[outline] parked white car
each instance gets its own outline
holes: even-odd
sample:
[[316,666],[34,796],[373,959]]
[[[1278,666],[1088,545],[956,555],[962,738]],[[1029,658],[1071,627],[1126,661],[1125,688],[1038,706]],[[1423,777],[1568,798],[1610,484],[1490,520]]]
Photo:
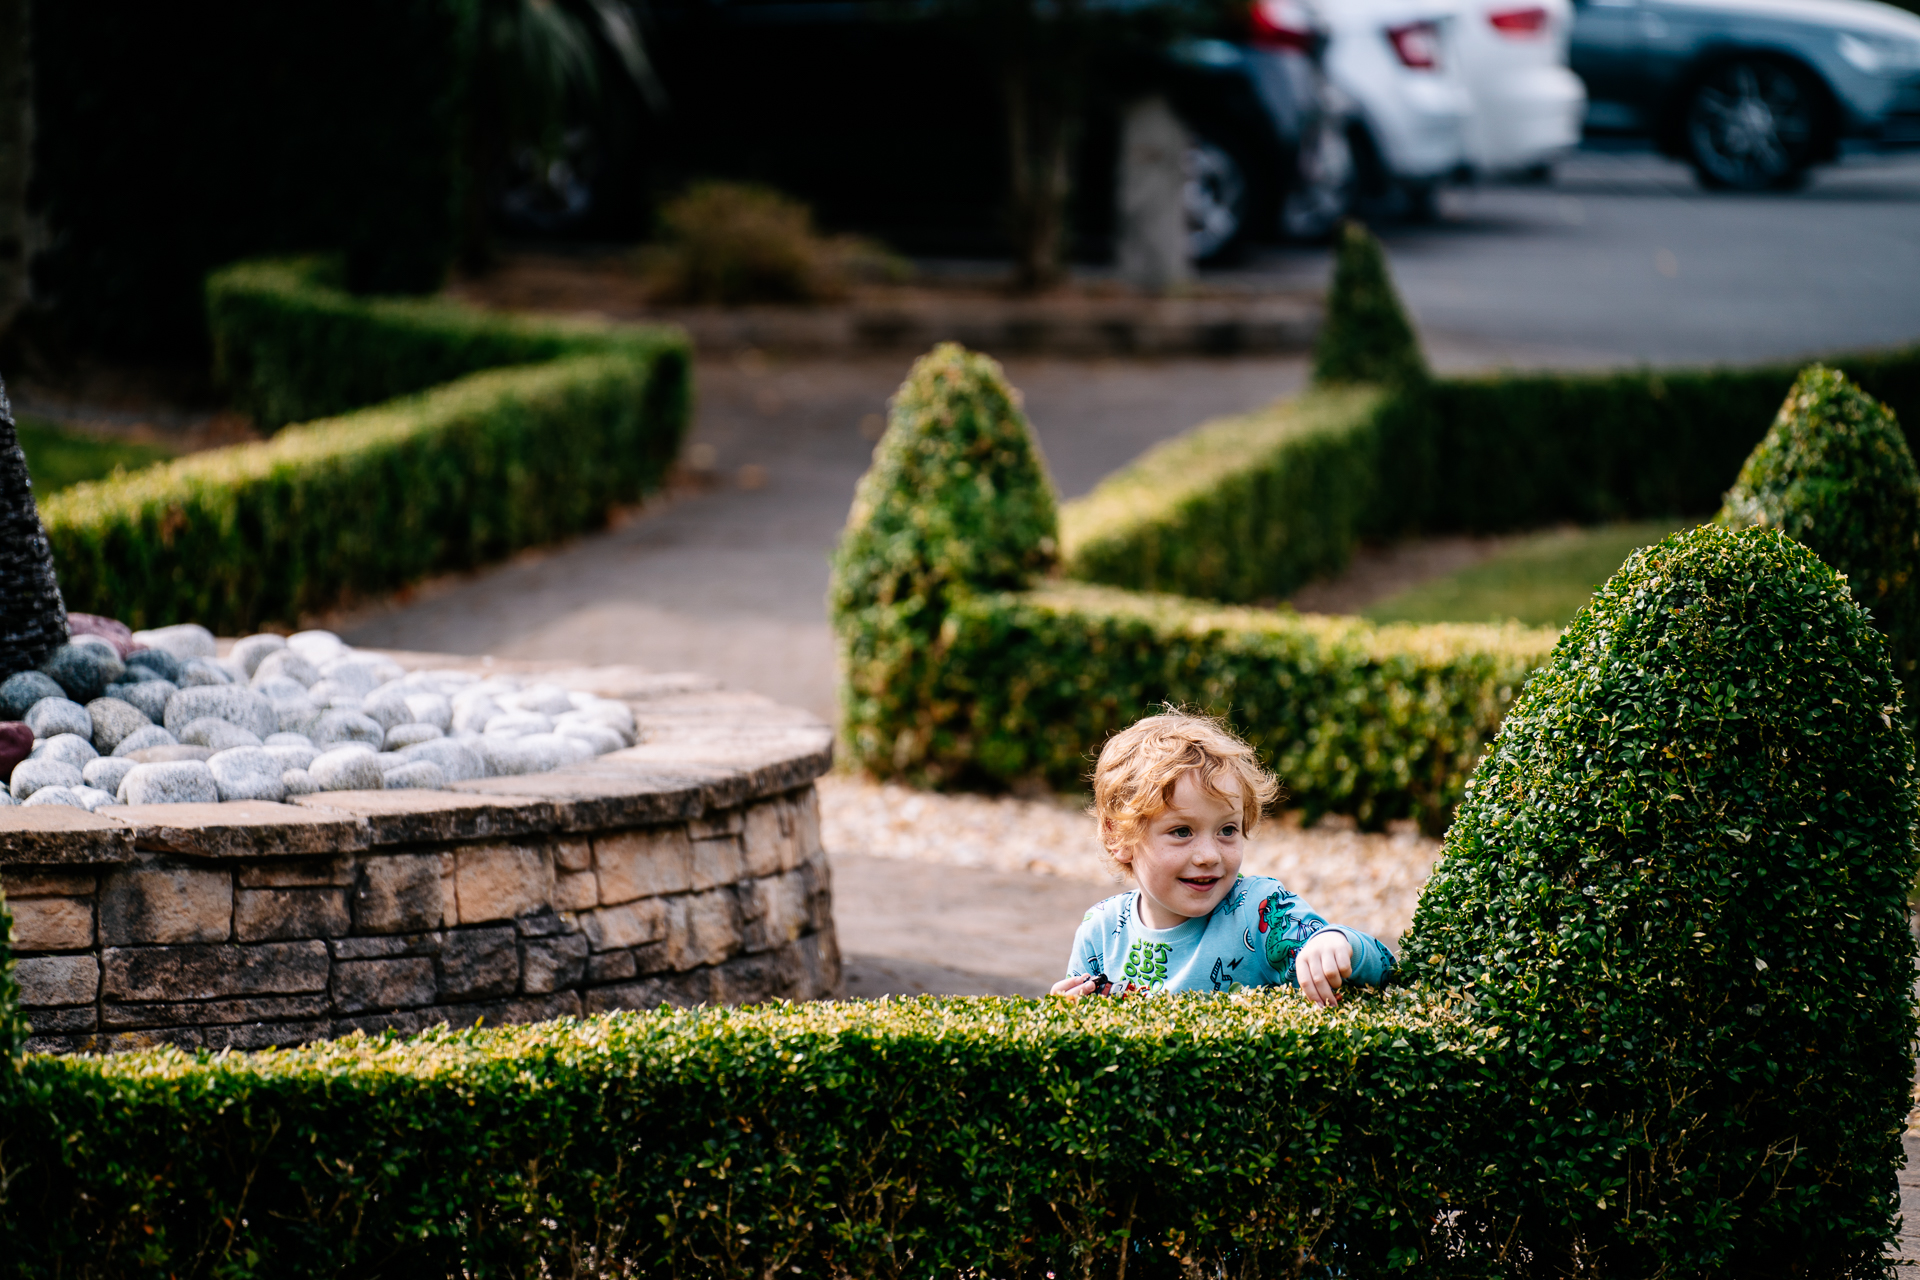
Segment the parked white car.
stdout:
[[1480,176],[1546,175],[1554,162],[1579,143],[1586,106],[1585,84],[1569,68],[1569,43],[1574,17],[1571,0],[1462,0],[1446,43],[1472,104],[1466,130],[1467,164]]

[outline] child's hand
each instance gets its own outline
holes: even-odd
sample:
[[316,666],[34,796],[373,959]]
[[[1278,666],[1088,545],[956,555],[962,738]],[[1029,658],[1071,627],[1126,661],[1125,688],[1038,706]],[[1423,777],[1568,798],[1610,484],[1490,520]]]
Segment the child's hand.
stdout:
[[1301,993],[1319,1006],[1330,1007],[1338,1003],[1338,990],[1352,971],[1352,948],[1344,933],[1340,929],[1326,928],[1311,937],[1297,956],[1295,971]]
[[1092,975],[1072,975],[1054,984],[1050,989],[1050,994],[1071,999],[1092,994],[1096,991],[1098,983],[1097,977]]

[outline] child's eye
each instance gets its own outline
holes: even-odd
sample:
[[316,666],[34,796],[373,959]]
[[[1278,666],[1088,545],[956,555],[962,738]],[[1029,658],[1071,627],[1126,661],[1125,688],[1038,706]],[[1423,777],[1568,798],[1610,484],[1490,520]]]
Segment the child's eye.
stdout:
[[1239,831],[1238,825],[1230,823],[1222,827],[1220,833],[1223,837],[1232,838],[1238,835]]
[[1171,830],[1170,834],[1177,838],[1187,838],[1192,835],[1192,831],[1190,827],[1182,825]]

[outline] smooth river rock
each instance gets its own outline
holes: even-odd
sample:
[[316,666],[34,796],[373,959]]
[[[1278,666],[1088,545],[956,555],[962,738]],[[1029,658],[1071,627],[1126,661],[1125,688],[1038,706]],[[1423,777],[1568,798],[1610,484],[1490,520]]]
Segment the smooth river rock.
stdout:
[[184,687],[168,701],[164,723],[166,728],[178,737],[185,726],[204,717],[214,717],[247,730],[258,740],[279,730],[278,719],[270,703],[253,689],[237,685]]
[[38,738],[50,738],[59,734],[68,733],[90,738],[94,723],[83,706],[64,697],[47,697],[34,704],[23,718]]
[[207,763],[201,760],[177,760],[165,762],[139,764],[123,780],[117,793],[121,802],[128,804],[213,803],[220,799],[217,781]]
[[214,753],[206,762],[216,781],[221,801],[246,800],[278,801],[284,798],[287,788],[281,777],[287,768],[270,749],[257,746],[243,746]]
[[130,734],[153,722],[141,707],[120,698],[108,696],[94,699],[85,705],[92,723],[91,742],[101,752],[109,754]]
[[45,698],[66,698],[65,690],[49,676],[39,671],[20,671],[0,683],[0,720],[23,720],[28,710]]
[[81,769],[65,761],[41,757],[24,760],[14,767],[8,790],[16,801],[26,802],[38,789],[54,786],[77,787],[84,783]]

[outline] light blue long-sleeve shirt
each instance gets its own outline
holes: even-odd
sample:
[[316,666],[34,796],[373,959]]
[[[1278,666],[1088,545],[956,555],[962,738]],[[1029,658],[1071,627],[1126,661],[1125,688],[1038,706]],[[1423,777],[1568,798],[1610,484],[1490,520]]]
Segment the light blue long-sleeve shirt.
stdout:
[[1123,990],[1228,992],[1243,987],[1298,984],[1294,966],[1299,950],[1314,934],[1331,927],[1345,934],[1353,952],[1352,982],[1379,987],[1395,964],[1393,955],[1379,940],[1354,928],[1332,924],[1274,878],[1241,876],[1225,899],[1208,916],[1192,918],[1171,929],[1150,929],[1138,918],[1138,890],[1115,895],[1089,908],[1077,932],[1067,970],[1068,976],[1105,973],[1116,994]]

